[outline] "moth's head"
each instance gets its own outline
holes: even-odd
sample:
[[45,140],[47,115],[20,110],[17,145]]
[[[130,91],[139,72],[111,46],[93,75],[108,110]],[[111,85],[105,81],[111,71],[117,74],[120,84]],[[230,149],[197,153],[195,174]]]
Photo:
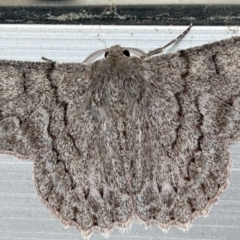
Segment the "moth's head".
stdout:
[[121,47],[120,45],[116,45],[109,48],[99,50],[91,54],[85,59],[83,63],[90,64],[91,64],[99,57],[104,54],[105,59],[106,58],[117,57],[126,57],[128,58],[132,54],[140,58],[141,57],[146,56],[146,53],[143,51],[139,49],[135,48],[131,48]]
[[105,58],[112,57],[116,57],[121,56],[130,57],[130,53],[128,49],[124,48],[123,49],[120,45],[117,45],[113,46],[108,49],[106,49],[105,54],[104,53]]

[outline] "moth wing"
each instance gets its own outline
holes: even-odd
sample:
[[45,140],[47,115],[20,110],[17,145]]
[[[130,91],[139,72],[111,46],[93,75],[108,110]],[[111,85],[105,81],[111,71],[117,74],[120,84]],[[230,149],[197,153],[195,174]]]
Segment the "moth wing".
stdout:
[[[194,119],[203,123],[201,127],[202,131],[212,137],[222,139],[240,139],[239,113],[240,107],[240,54],[238,50],[240,45],[240,37],[234,37],[229,39],[181,51],[171,54],[164,54],[147,60],[151,67],[149,74],[150,76],[149,81],[158,89],[163,89],[172,91],[176,98],[181,109],[181,114],[190,121]],[[199,119],[199,112],[203,119]]]
[[105,155],[108,151],[101,141],[104,136],[101,133],[96,141],[96,131],[100,132],[94,124],[99,117],[93,106],[89,106],[91,83],[90,79],[91,67],[81,64],[63,64],[19,62],[9,61],[0,61],[0,152],[15,155],[21,158],[34,159],[34,178],[39,197],[55,215],[59,217],[65,225],[75,225],[87,237],[95,228],[107,233],[116,223],[123,227],[130,224],[132,217],[131,201],[129,195],[120,191],[114,175],[109,157]]
[[146,80],[152,92],[148,97],[148,106],[145,117],[141,119],[142,139],[140,146],[141,152],[133,178],[135,211],[141,220],[148,224],[153,222],[164,228],[168,228],[171,224],[186,228],[196,216],[206,214],[212,204],[217,201],[218,197],[228,184],[229,170],[231,163],[228,148],[229,141],[240,139],[240,51],[240,37],[218,42],[177,52],[172,54],[165,54],[145,60],[146,66]]
[[[202,124],[201,129],[204,134],[212,138],[220,140],[239,140],[240,138],[240,90],[240,54],[238,50],[240,46],[240,37],[235,37],[221,41],[200,47],[187,50],[182,52],[189,64],[189,74],[186,75],[186,82],[188,87],[186,92],[190,101],[194,102],[198,101],[198,110],[202,117]],[[194,61],[194,56],[197,56],[197,61]]]
[[50,63],[38,63],[14,61],[1,61],[0,64],[0,143],[0,152],[14,154],[21,158],[29,158],[45,147],[52,142],[47,132],[50,117],[48,111],[50,108],[54,108],[53,93],[54,90],[50,81],[49,80],[47,75],[51,68]]
[[80,64],[57,64],[51,73],[50,77],[55,87],[57,105],[55,117],[51,119],[51,129],[52,147],[45,153],[38,155],[34,165],[34,173],[36,186],[41,199],[48,207],[51,211],[61,219],[63,224],[76,226],[81,232],[83,236],[89,236],[95,229],[107,234],[115,224],[123,228],[131,223],[132,215],[131,199],[124,186],[121,186],[121,182],[117,182],[115,175],[115,169],[121,164],[116,156],[110,154],[111,150],[108,138],[112,134],[106,122],[102,122],[98,107],[93,104],[92,97],[91,67]]

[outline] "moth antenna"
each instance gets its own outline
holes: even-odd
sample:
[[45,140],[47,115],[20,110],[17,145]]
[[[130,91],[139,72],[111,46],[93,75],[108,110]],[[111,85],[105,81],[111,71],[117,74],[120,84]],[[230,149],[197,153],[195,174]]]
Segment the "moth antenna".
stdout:
[[170,42],[164,46],[160,48],[154,49],[156,50],[148,51],[150,52],[146,54],[146,57],[150,57],[154,55],[156,55],[163,52],[164,49],[176,42],[184,37],[190,30],[192,26],[192,22],[187,29],[181,34],[176,38],[174,39]]
[[139,57],[147,57],[147,52],[146,54],[143,50],[136,48],[130,48],[132,47],[128,48],[127,49],[134,54]]
[[94,52],[89,55],[83,62],[83,63],[88,64],[90,64],[96,59],[110,49],[108,49],[108,48],[106,49],[102,49]]

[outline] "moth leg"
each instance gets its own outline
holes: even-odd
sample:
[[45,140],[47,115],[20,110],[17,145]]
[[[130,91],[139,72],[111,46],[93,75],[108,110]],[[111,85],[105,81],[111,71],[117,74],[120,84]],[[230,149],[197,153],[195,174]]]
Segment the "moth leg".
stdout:
[[56,62],[48,58],[42,57],[42,61],[43,60],[49,63],[55,64]]
[[156,55],[163,52],[164,49],[176,42],[184,37],[190,30],[192,26],[192,22],[187,29],[181,34],[176,38],[174,39],[170,42],[164,46],[160,48],[154,49],[156,50],[148,51],[150,52],[145,55],[147,56],[143,56],[143,58],[150,57],[154,55]]

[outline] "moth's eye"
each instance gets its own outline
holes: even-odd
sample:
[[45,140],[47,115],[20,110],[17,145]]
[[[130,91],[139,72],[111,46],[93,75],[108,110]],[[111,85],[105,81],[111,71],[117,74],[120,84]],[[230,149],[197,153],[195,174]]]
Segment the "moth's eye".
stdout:
[[122,52],[125,56],[130,57],[130,52],[127,50],[123,50],[123,52]]
[[106,58],[109,54],[109,52],[105,52],[104,57]]

